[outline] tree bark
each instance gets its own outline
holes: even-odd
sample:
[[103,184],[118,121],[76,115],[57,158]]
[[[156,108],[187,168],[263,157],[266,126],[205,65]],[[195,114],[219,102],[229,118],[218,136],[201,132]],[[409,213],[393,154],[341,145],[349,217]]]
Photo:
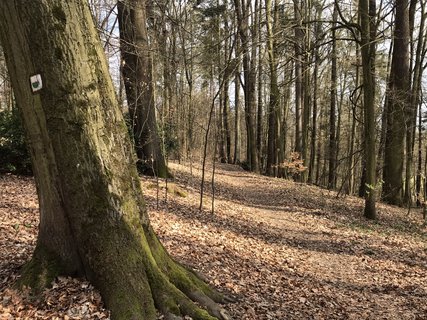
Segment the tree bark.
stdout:
[[333,13],[332,32],[332,41],[331,64],[331,74],[330,97],[329,124],[329,160],[328,183],[328,189],[335,189],[336,173],[337,144],[336,133],[336,111],[337,89],[337,65],[336,32],[336,22],[338,14],[337,8],[337,4],[335,4]]
[[311,137],[310,144],[310,158],[308,172],[308,183],[315,183],[315,172],[316,154],[317,136],[318,100],[318,80],[320,61],[319,45],[321,40],[322,34],[322,24],[321,20],[322,16],[322,8],[319,4],[316,9],[316,19],[314,35],[315,39],[314,56],[313,85],[312,113]]
[[255,0],[255,9],[254,18],[257,22],[256,26],[257,46],[258,50],[257,54],[258,62],[257,92],[257,153],[260,170],[261,173],[263,171],[264,163],[263,158],[264,160],[264,149],[263,147],[264,143],[263,139],[264,135],[263,120],[263,89],[264,91],[263,80],[264,71],[263,64],[263,50],[262,27],[262,0]]
[[[230,47],[230,39],[229,39],[231,31],[229,27],[229,18],[226,10],[224,13],[224,29],[225,33],[224,48],[224,60],[225,68],[223,78],[224,76],[223,93],[223,106],[222,117],[224,133],[225,148],[226,162],[231,164],[231,135],[229,122],[230,106],[230,100],[229,91],[230,79],[232,76],[232,69],[230,65],[230,59],[232,47]],[[224,4],[227,8],[227,1],[224,1]]]
[[302,71],[302,44],[304,40],[304,32],[302,26],[302,5],[299,0],[294,0],[294,14],[296,26],[294,31],[295,35],[295,59],[294,63],[295,73],[295,120],[296,124],[295,135],[295,151],[301,153],[302,149],[302,116],[301,116],[303,104]]
[[375,0],[359,0],[359,7],[361,34],[361,48],[363,79],[364,125],[364,151],[366,164],[365,175],[366,182],[365,197],[365,205],[364,214],[367,219],[376,219],[375,197],[376,189],[376,177],[375,128],[375,40],[375,18],[376,14],[375,5]]
[[[235,104],[234,109],[234,151],[233,164],[239,164],[240,162],[241,137],[240,126],[240,70],[239,72],[240,67],[238,64],[235,74],[234,84],[235,88],[235,96],[234,100]],[[238,52],[238,40],[236,40],[236,49]]]
[[[394,37],[394,45],[393,50],[387,101],[388,101],[387,114],[387,124],[384,159],[384,165],[383,178],[384,182],[383,193],[383,199],[391,204],[400,205],[403,203],[403,176],[405,145],[405,134],[409,135],[412,128],[407,128],[405,122],[405,114],[406,110],[409,106],[409,92],[410,88],[409,71],[409,22],[408,5],[407,0],[396,0],[396,7]],[[412,112],[408,113],[412,116]]]
[[[40,206],[40,228],[35,251],[31,260],[24,268],[20,283],[36,290],[48,285],[57,275],[84,275],[99,289],[106,305],[112,311],[112,319],[156,319],[156,308],[172,320],[188,314],[194,319],[228,318],[214,302],[222,299],[220,295],[210,289],[192,273],[173,261],[158,240],[150,225],[135,165],[134,152],[109,74],[107,64],[87,2],[74,0],[67,1],[51,0],[30,1],[0,1],[0,40],[5,52],[8,68],[18,104],[22,111],[23,121],[29,140]],[[42,74],[43,87],[33,95],[29,82],[30,75]],[[209,313],[197,306],[192,300],[207,308]]]
[[122,70],[131,121],[131,125],[134,139],[137,156],[143,172],[151,174],[152,173],[161,177],[166,177],[168,173],[164,157],[162,153],[161,143],[158,132],[156,119],[152,73],[152,61],[147,29],[146,25],[147,17],[145,0],[124,0],[117,3],[120,31],[120,46],[123,63]]
[[276,30],[276,26],[278,10],[277,5],[275,0],[273,6],[271,0],[265,0],[266,10],[267,36],[267,48],[270,76],[270,94],[268,114],[268,132],[267,155],[267,174],[273,176],[277,173],[278,149],[278,112],[280,97],[277,72],[276,51],[276,44],[274,32]]
[[245,0],[234,0],[239,34],[241,47],[243,58],[242,60],[244,81],[243,85],[245,101],[245,118],[247,137],[247,158],[249,167],[251,171],[259,172],[259,165],[257,153],[256,136],[255,100],[256,69],[256,37],[253,36],[250,40],[249,27],[249,7]]

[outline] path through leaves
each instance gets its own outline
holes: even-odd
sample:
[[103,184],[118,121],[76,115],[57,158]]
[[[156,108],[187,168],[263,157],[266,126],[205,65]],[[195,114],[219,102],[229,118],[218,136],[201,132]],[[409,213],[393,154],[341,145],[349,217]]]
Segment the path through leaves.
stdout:
[[[169,251],[175,258],[202,273],[212,285],[238,300],[226,306],[235,319],[427,319],[427,265],[426,234],[420,214],[413,212],[408,218],[405,210],[379,204],[379,222],[370,222],[362,219],[363,201],[355,197],[335,198],[337,193],[280,179],[274,179],[248,173],[235,166],[221,165],[217,166],[215,212],[211,214],[211,199],[208,191],[202,213],[198,210],[200,174],[198,169],[171,163],[176,179],[166,195],[165,181],[161,180],[159,194],[155,178],[143,178],[142,182],[153,226]],[[42,299],[33,301],[25,294],[18,293],[10,288],[18,273],[19,266],[29,259],[34,246],[37,229],[37,209],[36,196],[32,179],[6,176],[0,179],[0,319],[108,319],[108,311],[104,310],[98,294],[88,283],[66,278],[58,279],[52,289],[46,290]]]

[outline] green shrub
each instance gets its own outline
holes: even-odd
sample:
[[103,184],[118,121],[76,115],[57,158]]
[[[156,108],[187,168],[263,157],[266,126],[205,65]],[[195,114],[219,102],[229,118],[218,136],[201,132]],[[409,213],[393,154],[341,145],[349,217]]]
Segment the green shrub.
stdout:
[[7,172],[17,174],[23,174],[28,175],[32,174],[31,162],[25,139],[25,135],[22,127],[17,109],[14,107],[12,111],[6,110],[0,111],[0,172],[4,173]]

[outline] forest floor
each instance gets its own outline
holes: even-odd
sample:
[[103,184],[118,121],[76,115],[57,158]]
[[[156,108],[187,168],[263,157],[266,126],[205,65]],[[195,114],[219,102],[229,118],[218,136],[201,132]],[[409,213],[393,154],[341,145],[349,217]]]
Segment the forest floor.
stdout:
[[[235,298],[236,302],[228,304],[226,308],[235,320],[244,319],[262,320],[267,319],[427,319],[427,232],[420,213],[414,210],[407,217],[407,210],[378,203],[378,221],[368,221],[363,218],[363,201],[355,197],[337,197],[337,193],[316,187],[253,174],[231,165],[217,165],[215,179],[215,212],[211,212],[211,174],[207,173],[206,194],[202,212],[198,210],[201,170],[171,163],[175,179],[166,192],[165,180],[143,177],[142,182],[153,227],[170,253],[179,261],[188,265],[205,275],[213,286]],[[33,179],[8,175],[0,177],[0,319],[108,319],[108,311],[103,309],[100,296],[88,282],[67,278],[59,278],[43,295],[42,299],[34,299],[26,293],[19,293],[11,288],[18,275],[20,266],[30,258],[36,239],[38,220],[37,199]]]

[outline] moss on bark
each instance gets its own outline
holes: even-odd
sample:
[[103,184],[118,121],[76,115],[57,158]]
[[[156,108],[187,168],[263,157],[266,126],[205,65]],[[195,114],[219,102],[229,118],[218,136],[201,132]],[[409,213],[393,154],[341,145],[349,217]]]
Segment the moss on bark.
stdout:
[[[32,140],[33,162],[40,201],[40,231],[37,248],[32,259],[24,268],[20,284],[39,290],[49,285],[56,276],[81,273],[99,289],[106,305],[111,311],[113,320],[156,320],[156,309],[161,310],[170,320],[189,315],[195,320],[230,319],[214,301],[223,301],[222,297],[189,271],[173,261],[159,241],[150,226],[135,165],[132,145],[125,127],[108,71],[108,66],[86,1],[76,0],[65,1],[53,0],[28,1],[24,0],[0,1],[0,36],[18,105],[27,116],[24,123],[29,134],[38,138]],[[44,87],[38,95],[32,95],[27,77],[42,70]],[[55,28],[59,17],[65,28]]]
[[26,287],[31,289],[36,294],[40,293],[45,288],[51,285],[51,284],[56,277],[64,273],[65,268],[60,260],[58,256],[44,248],[42,245],[38,245],[36,248],[32,258],[29,262],[24,265],[21,271],[21,276],[16,285],[18,288],[22,288]]

